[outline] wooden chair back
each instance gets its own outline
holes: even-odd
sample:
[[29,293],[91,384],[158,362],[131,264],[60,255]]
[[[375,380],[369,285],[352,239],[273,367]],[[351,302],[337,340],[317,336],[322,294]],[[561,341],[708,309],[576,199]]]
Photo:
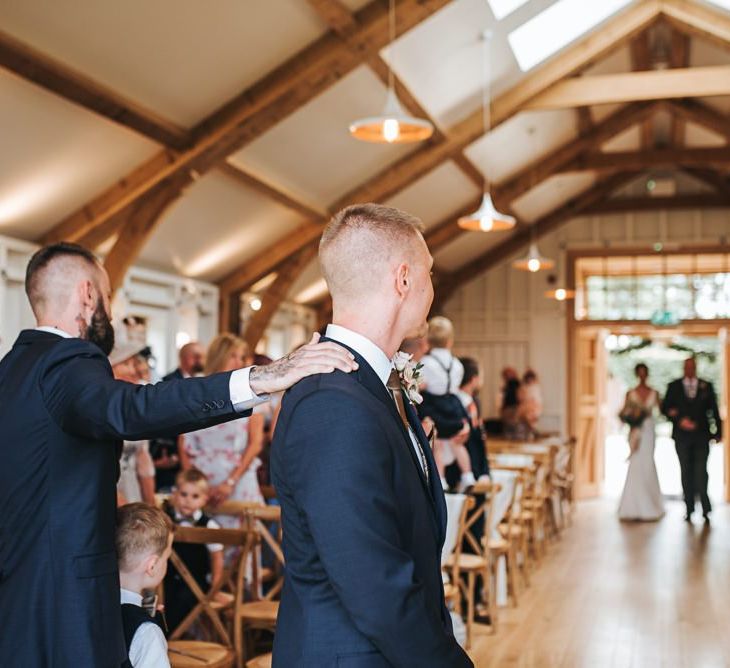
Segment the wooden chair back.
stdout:
[[227,647],[232,647],[230,636],[217,611],[210,603],[221,587],[214,587],[209,593],[204,593],[193,576],[174,548],[174,543],[183,543],[204,545],[214,543],[241,548],[238,558],[227,567],[223,581],[230,579],[231,571],[240,570],[239,563],[246,561],[246,555],[251,553],[258,537],[253,531],[245,529],[213,529],[198,527],[176,527],[170,561],[193,594],[198,602],[172,633],[169,639],[174,640],[179,638],[186,632],[199,616],[205,613],[221,642]]

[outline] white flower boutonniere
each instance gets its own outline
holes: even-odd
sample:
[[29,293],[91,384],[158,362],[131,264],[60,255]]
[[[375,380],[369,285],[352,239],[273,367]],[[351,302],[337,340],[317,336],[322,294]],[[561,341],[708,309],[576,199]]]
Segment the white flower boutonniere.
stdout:
[[420,373],[423,365],[412,360],[412,355],[399,351],[394,355],[393,362],[395,368],[399,375],[402,387],[410,401],[417,404],[422,403],[423,399],[419,391]]

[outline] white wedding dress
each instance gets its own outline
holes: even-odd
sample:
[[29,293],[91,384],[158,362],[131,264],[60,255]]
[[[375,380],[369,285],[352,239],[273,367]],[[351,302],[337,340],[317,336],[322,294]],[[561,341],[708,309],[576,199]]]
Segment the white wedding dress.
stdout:
[[643,402],[636,390],[631,390],[627,398],[632,402],[643,406],[650,412],[640,427],[639,447],[630,458],[626,480],[619,507],[619,518],[623,520],[636,520],[651,521],[660,519],[664,514],[664,504],[654,459],[655,439],[655,427],[654,412],[658,409],[659,403],[658,393],[653,390]]

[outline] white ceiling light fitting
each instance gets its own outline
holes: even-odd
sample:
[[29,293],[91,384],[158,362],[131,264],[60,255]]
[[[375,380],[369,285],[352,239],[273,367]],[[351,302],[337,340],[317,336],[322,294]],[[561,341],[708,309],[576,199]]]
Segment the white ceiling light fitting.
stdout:
[[[513,228],[517,220],[512,216],[503,213],[497,210],[493,203],[489,189],[489,182],[484,174],[483,199],[477,211],[458,219],[458,226],[465,230],[486,232],[508,230]],[[488,29],[482,36],[484,46],[483,51],[483,69],[484,75],[482,105],[483,135],[487,134],[490,128],[490,121],[491,103],[490,94],[491,74],[490,70],[491,62],[491,45],[492,33]]]
[[374,143],[408,143],[426,140],[433,134],[434,127],[428,120],[415,117],[406,113],[401,104],[395,91],[392,63],[392,51],[395,38],[395,0],[390,0],[389,11],[389,17],[390,39],[388,47],[388,88],[385,105],[381,115],[359,119],[351,123],[349,131],[354,138],[363,141]]

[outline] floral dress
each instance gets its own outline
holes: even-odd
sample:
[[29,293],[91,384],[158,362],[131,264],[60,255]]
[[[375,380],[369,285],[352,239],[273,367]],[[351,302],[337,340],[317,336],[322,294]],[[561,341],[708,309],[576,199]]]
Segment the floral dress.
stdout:
[[[183,435],[183,446],[193,466],[201,471],[207,476],[211,487],[217,486],[226,480],[237,466],[248,444],[248,419],[243,418]],[[257,456],[238,481],[230,497],[231,500],[260,503],[265,503],[258,483],[257,470],[261,465],[261,461]],[[224,528],[236,528],[241,524],[237,518],[229,515],[220,515],[214,517]]]

